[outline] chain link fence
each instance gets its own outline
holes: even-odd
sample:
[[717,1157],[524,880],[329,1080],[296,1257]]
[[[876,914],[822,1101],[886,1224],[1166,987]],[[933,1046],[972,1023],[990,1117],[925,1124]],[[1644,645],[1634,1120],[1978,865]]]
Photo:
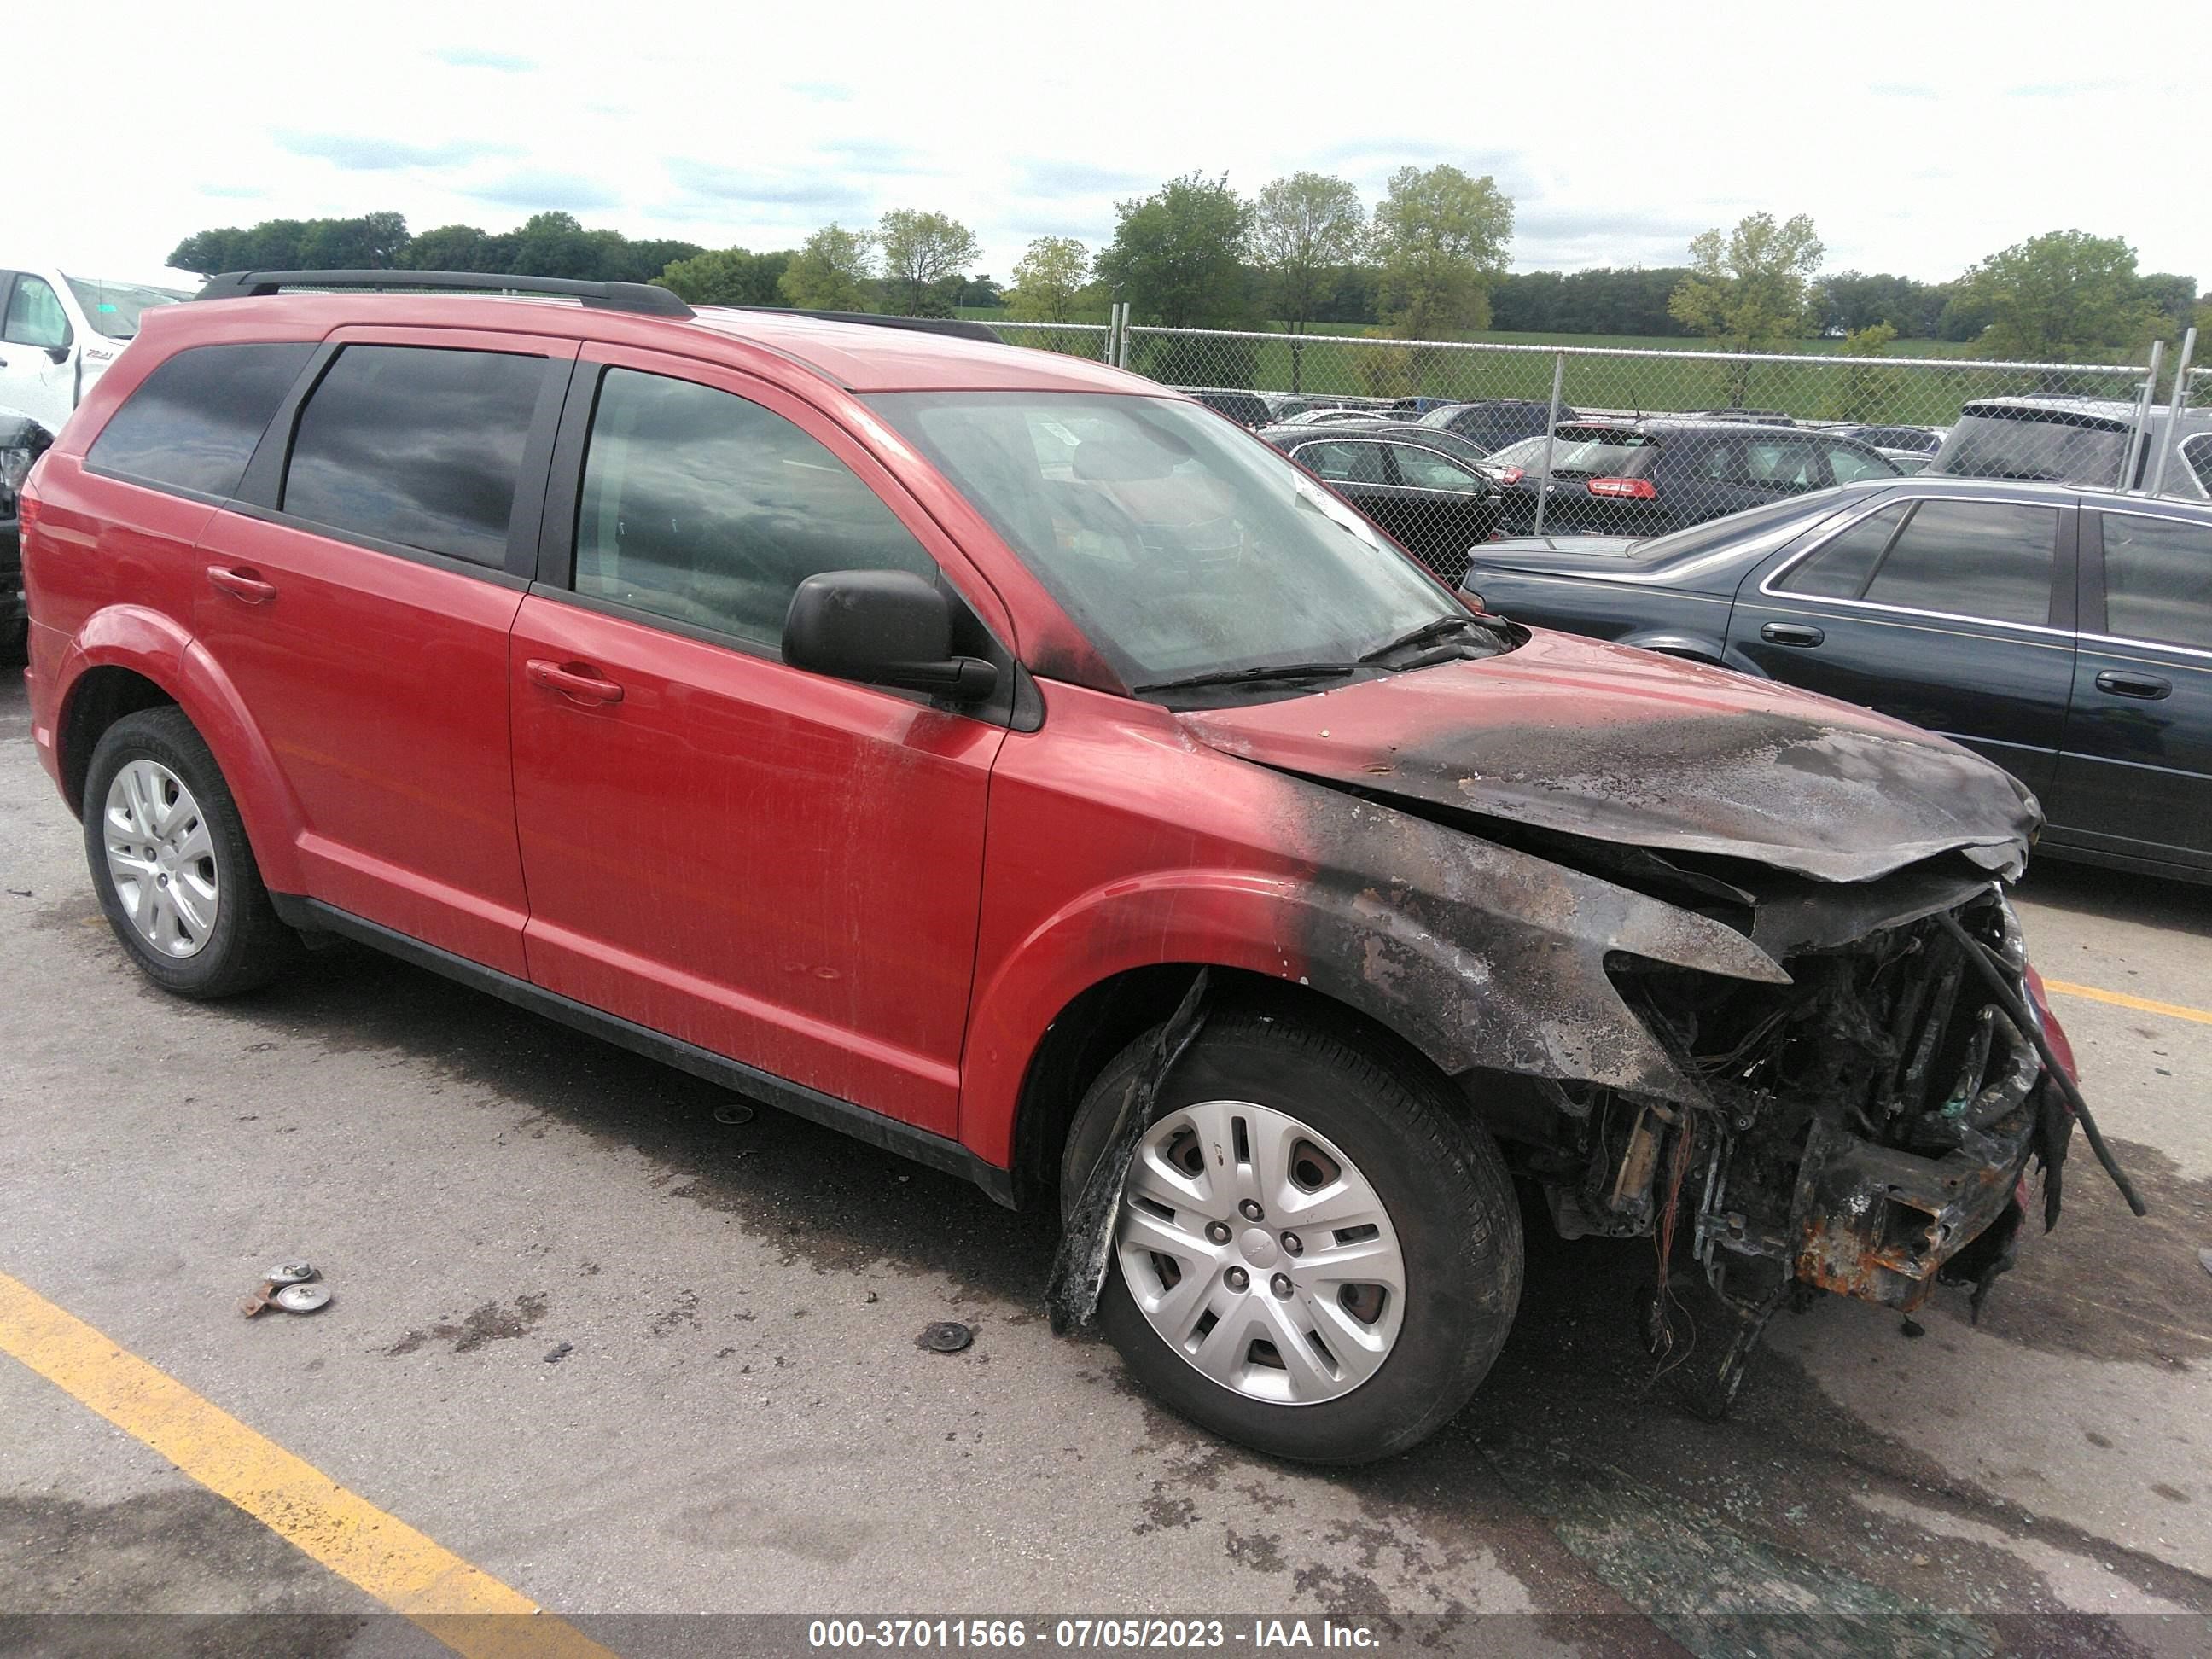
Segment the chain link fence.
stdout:
[[989,325],[1006,343],[1101,362],[1112,362],[1112,330],[1102,324],[994,321]]

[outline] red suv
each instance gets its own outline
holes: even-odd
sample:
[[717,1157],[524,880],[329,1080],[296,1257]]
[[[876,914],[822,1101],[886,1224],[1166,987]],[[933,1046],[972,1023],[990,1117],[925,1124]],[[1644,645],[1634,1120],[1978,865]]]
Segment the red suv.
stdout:
[[407,273],[412,294],[366,292],[386,273],[219,277],[199,302],[153,311],[36,470],[23,501],[35,744],[84,831],[93,881],[120,944],[157,984],[193,998],[246,991],[293,965],[305,935],[344,934],[1073,1220],[1055,1310],[1100,1320],[1136,1374],[1198,1422],[1288,1458],[1358,1460],[1409,1447],[1462,1407],[1504,1341],[1521,1286],[1520,1177],[1566,1234],[1659,1235],[1677,1261],[1646,1310],[1655,1346],[1688,1343],[1723,1401],[1766,1316],[1796,1285],[1911,1308],[1941,1274],[1986,1287],[2014,1249],[2027,1162],[2063,1156],[2072,1124],[2047,1066],[2058,1050],[1998,884],[2021,868],[2039,813],[2004,773],[1948,743],[1838,702],[1475,614],[1296,465],[1186,397],[1103,366],[949,334],[787,313],[690,309],[659,289]]

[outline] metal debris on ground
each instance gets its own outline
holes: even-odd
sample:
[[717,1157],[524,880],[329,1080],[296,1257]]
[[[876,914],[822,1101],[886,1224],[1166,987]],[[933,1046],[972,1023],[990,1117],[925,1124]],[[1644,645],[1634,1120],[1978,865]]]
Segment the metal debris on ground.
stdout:
[[921,1334],[921,1346],[931,1351],[952,1354],[964,1350],[972,1343],[973,1334],[969,1327],[957,1322],[939,1322],[928,1325]]
[[742,1126],[752,1121],[755,1115],[755,1108],[742,1103],[731,1102],[717,1106],[714,1114],[715,1122],[726,1127]]
[[2197,1254],[2200,1264],[2208,1273],[2212,1273],[2212,1249],[2200,1249]]
[[545,1354],[544,1363],[556,1365],[574,1352],[574,1344],[565,1341],[557,1344]]
[[257,1288],[240,1303],[240,1313],[250,1320],[273,1305],[290,1313],[305,1314],[319,1310],[332,1299],[328,1286],[310,1282],[319,1278],[319,1270],[305,1261],[271,1266]]

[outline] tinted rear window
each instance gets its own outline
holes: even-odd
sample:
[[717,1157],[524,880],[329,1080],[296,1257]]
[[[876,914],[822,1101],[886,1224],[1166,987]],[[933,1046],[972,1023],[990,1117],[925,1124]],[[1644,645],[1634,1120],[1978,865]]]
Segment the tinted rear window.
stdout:
[[221,497],[232,495],[264,431],[316,348],[309,342],[210,345],[185,349],[161,363],[106,423],[87,455],[88,465],[157,485]]
[[[1555,429],[1552,470],[1553,474],[1618,477],[1638,476],[1650,468],[1658,449],[1658,440],[1650,434],[1613,428],[1563,425]],[[1537,453],[1538,465],[1541,461],[1540,444]]]
[[2064,410],[1986,405],[1970,406],[1955,425],[1931,470],[1947,475],[2059,482],[2110,488],[2118,484],[2130,435],[2126,422]]
[[543,357],[434,348],[358,345],[343,350],[306,403],[295,436],[282,500],[286,514],[358,534],[495,568],[503,562],[518,473],[547,362]]

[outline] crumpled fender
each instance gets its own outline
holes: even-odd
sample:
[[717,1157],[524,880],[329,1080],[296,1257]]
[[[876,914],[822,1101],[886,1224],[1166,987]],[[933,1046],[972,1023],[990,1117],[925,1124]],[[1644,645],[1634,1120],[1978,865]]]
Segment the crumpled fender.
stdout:
[[970,1149],[991,1163],[1009,1162],[1016,1100],[1030,1057],[1052,1022],[1083,992],[1122,972],[1165,964],[1213,964],[1306,985],[1389,1028],[1449,1075],[1481,1066],[1698,1103],[1706,1097],[1696,1079],[1684,1076],[1621,998],[1604,970],[1613,951],[1732,977],[1787,984],[1789,975],[1752,941],[1721,923],[1547,861],[1307,780],[1282,776],[1279,824],[1306,852],[1303,866],[1276,876],[1232,868],[1176,868],[1103,884],[1076,896],[1036,927],[979,987],[964,1068],[963,1117]]
[[[88,670],[107,665],[129,669],[151,681],[173,699],[206,741],[233,794],[265,885],[276,891],[304,891],[305,878],[297,863],[295,849],[305,820],[258,726],[252,721],[237,690],[208,653],[175,620],[149,608],[116,605],[93,613],[66,647],[54,678],[60,688],[54,727],[57,746],[68,728],[71,702]],[[70,801],[71,809],[82,814],[82,802]]]

